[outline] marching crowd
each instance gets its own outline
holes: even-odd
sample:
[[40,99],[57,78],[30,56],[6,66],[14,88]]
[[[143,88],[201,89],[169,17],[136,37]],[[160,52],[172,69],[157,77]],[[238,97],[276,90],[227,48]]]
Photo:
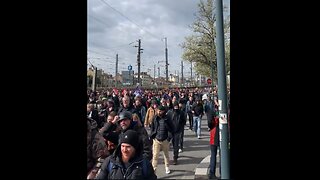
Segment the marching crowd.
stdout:
[[219,119],[217,89],[195,88],[152,90],[142,90],[138,88],[134,90],[122,90],[114,89],[110,90],[94,91],[88,90],[87,111],[87,179],[157,179],[156,173],[157,169],[159,154],[162,150],[164,157],[165,170],[166,174],[170,173],[169,151],[171,143],[173,148],[173,165],[178,164],[179,153],[183,152],[183,147],[184,127],[188,124],[189,129],[195,132],[195,137],[201,139],[201,124],[202,116],[206,114],[208,121],[208,129],[210,132],[210,140],[211,154],[209,179],[215,179],[215,169],[217,150],[219,146],[219,138],[218,127]]

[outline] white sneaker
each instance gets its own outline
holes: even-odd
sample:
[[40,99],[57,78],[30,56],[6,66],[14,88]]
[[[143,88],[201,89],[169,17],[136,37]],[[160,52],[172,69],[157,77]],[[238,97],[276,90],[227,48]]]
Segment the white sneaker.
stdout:
[[183,152],[182,151],[182,149],[179,149],[179,153]]
[[165,167],[166,172],[164,173],[169,174],[171,172],[169,168],[170,167]]
[[198,139],[202,138],[200,137],[202,136],[198,136]]

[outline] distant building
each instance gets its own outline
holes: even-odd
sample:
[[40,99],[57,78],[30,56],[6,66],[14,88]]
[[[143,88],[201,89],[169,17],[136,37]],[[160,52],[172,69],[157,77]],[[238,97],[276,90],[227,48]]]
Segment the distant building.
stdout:
[[[112,87],[113,85],[114,84],[112,75],[110,74],[105,73],[102,69],[97,69],[96,78],[96,87]],[[90,67],[87,71],[87,86],[90,87],[92,86],[92,81],[94,74],[94,69]]]
[[170,82],[175,84],[178,83],[179,83],[179,75],[170,74],[169,80]]
[[[142,72],[140,73],[141,85],[147,87],[145,86],[149,86],[153,84],[153,78],[146,72]],[[138,78],[138,74],[136,74],[138,73],[134,74],[135,79],[137,80]]]
[[122,71],[122,84],[125,85],[133,85],[134,81],[134,71]]

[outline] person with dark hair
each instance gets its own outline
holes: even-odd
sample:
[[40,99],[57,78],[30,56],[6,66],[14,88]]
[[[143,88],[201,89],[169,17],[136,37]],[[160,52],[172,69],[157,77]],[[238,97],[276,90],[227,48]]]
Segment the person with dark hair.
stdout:
[[[217,154],[219,147],[219,115],[217,114],[211,114],[213,115],[207,118],[208,123],[208,127],[210,130],[210,144],[211,154],[210,161],[208,178],[211,179],[218,179],[216,175],[216,168]],[[220,168],[219,169],[220,171]]]
[[132,113],[133,114],[137,114],[139,117],[141,124],[145,124],[144,123],[146,112],[146,110],[144,106],[142,105],[141,98],[139,95],[138,98],[135,98],[134,107]]
[[201,137],[201,122],[204,110],[203,111],[203,106],[201,100],[197,98],[195,102],[192,106],[193,119],[194,130],[197,137],[199,140]]
[[141,141],[137,132],[133,130],[127,130],[120,138],[120,142],[116,149],[114,153],[105,160],[102,165],[101,170],[96,179],[138,179],[153,180],[158,179],[154,171],[150,162],[147,158],[142,155]]
[[147,130],[150,126],[152,122],[154,117],[156,114],[156,112],[158,105],[156,101],[157,100],[153,100],[152,99],[151,104],[146,113],[145,119],[144,121],[144,125],[146,129],[147,127]]
[[193,130],[193,119],[192,106],[194,102],[193,96],[189,96],[189,99],[186,104],[186,111],[188,116],[189,124],[189,129],[192,130]]
[[178,146],[182,145],[181,144],[181,136],[183,129],[184,131],[184,127],[186,120],[183,111],[182,112],[179,108],[179,104],[176,100],[173,104],[173,109],[169,110],[167,114],[169,121],[171,121],[173,125],[173,131],[172,135],[173,137],[172,141],[173,147],[173,164],[176,165],[177,163],[178,156],[179,152],[179,148],[180,149],[182,148]]
[[166,114],[166,107],[160,105],[158,109],[158,112],[153,121],[152,120],[150,138],[153,139],[153,152],[152,165],[156,173],[160,149],[162,149],[164,157],[165,166],[165,170],[166,174],[170,174],[169,163],[169,146],[170,138],[169,133],[173,133],[173,126],[172,121],[169,120]]

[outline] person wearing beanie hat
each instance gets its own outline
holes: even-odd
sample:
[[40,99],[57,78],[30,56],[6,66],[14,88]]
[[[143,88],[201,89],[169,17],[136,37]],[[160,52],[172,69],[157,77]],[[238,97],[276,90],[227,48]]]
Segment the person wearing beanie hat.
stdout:
[[101,170],[96,179],[141,179],[152,180],[157,179],[151,163],[147,158],[142,155],[141,146],[141,140],[138,133],[133,130],[128,130],[122,134],[121,134],[120,138],[120,142],[116,149],[114,153],[105,160],[102,165]]
[[[126,132],[121,135],[120,142],[122,155],[125,155],[122,157],[124,161],[129,160],[129,158],[134,157],[135,154],[131,154],[131,152],[135,153],[139,153],[140,151],[140,140],[137,132],[133,130],[127,130]],[[128,153],[127,152],[123,150],[123,146],[127,147],[128,145],[133,147],[134,147],[135,151],[134,152],[132,151]],[[123,144],[127,144],[127,145],[123,145]]]
[[115,132],[110,132],[108,133],[104,133],[103,136],[105,139],[107,143],[107,148],[109,152],[109,154],[112,154],[115,150],[118,144],[119,140],[119,133]]

